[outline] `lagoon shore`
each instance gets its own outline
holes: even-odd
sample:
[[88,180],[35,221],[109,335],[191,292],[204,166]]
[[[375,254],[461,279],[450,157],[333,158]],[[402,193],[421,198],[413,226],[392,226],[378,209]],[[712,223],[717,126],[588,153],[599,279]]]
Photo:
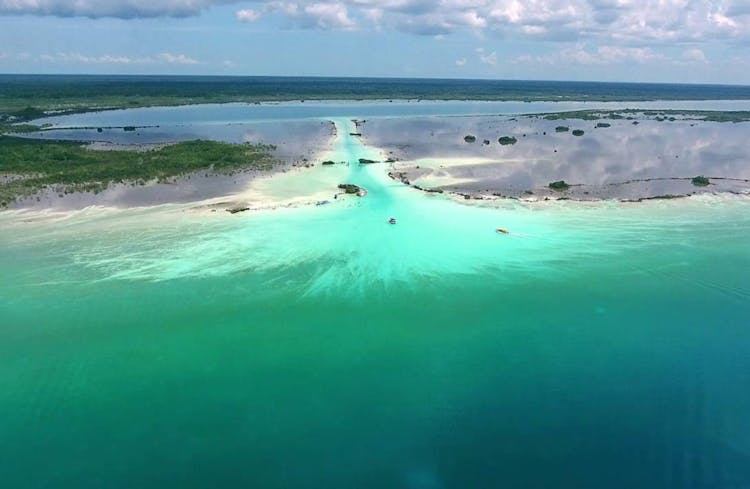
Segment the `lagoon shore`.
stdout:
[[[337,199],[338,185],[346,182],[363,153],[368,161],[376,161],[370,171],[390,176],[393,184],[404,185],[418,193],[441,194],[468,202],[510,199],[529,203],[560,200],[641,202],[707,194],[750,194],[750,171],[744,163],[743,135],[750,122],[720,117],[724,113],[677,109],[636,111],[605,103],[606,110],[589,109],[559,113],[458,116],[461,110],[494,110],[504,104],[450,103],[401,104],[371,103],[290,103],[262,106],[238,104],[141,109],[72,115],[44,119],[45,131],[27,136],[86,142],[89,151],[134,151],[146,156],[181,141],[206,138],[233,144],[266,144],[277,163],[264,169],[236,167],[228,171],[214,171],[210,167],[167,178],[114,182],[90,192],[60,185],[18,198],[9,208],[20,210],[78,210],[92,206],[120,209],[170,204],[190,206],[212,212],[258,210],[330,204]],[[323,118],[324,113],[354,113],[358,111],[371,116]],[[707,184],[695,185],[695,177],[707,178]],[[550,105],[530,103],[529,111]],[[117,131],[116,127],[137,127],[136,131]],[[3,181],[8,183],[18,177],[7,173]],[[276,111],[284,115],[279,119],[267,119]],[[508,103],[507,107],[514,111],[520,104]],[[289,120],[298,109],[303,116]],[[553,182],[561,182],[560,188],[551,188]],[[262,119],[251,119],[256,110]]]

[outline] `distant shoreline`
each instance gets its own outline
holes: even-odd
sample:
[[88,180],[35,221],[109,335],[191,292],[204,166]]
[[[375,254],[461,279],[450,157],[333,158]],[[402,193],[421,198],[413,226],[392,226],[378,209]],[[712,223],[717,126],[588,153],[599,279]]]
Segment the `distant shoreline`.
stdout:
[[46,116],[48,112],[72,113],[112,109],[238,102],[245,103],[308,101],[380,101],[395,100],[547,102],[564,101],[621,102],[727,100],[750,100],[750,86],[733,85],[594,82],[501,80],[370,78],[261,77],[97,75],[0,75],[0,123],[23,122]]

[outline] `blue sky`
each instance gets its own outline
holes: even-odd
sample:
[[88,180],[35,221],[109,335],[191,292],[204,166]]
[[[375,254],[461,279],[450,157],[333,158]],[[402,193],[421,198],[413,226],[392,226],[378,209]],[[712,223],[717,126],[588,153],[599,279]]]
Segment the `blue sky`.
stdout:
[[104,73],[365,76],[738,83],[750,84],[750,0],[298,0],[264,1],[201,0],[0,0],[0,73]]

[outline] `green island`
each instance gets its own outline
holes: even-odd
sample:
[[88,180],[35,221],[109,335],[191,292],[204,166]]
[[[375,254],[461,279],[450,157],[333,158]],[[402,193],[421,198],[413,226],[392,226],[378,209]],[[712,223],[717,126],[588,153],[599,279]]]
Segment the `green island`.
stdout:
[[134,185],[144,185],[148,181],[156,180],[161,182],[199,170],[207,170],[218,173],[229,173],[242,169],[269,170],[277,163],[269,154],[275,147],[267,145],[237,144],[200,140],[182,142],[144,151],[128,150],[92,150],[80,142],[40,140],[7,135],[0,137],[0,207],[6,207],[16,199],[47,188],[63,193],[78,191],[100,192],[113,183],[128,183]]
[[559,180],[561,181],[557,181],[549,183],[548,187],[554,190],[561,191],[567,190],[570,186],[568,183],[563,180]]
[[710,183],[710,179],[704,176],[697,176],[691,179],[693,185],[698,186],[708,186]]

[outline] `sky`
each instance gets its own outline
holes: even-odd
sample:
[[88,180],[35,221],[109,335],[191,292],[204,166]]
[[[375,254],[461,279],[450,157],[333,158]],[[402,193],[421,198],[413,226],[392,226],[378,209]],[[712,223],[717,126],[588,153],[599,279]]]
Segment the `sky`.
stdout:
[[0,0],[0,73],[182,74],[411,77],[573,80],[750,84],[750,0],[294,0],[268,1],[216,0]]

